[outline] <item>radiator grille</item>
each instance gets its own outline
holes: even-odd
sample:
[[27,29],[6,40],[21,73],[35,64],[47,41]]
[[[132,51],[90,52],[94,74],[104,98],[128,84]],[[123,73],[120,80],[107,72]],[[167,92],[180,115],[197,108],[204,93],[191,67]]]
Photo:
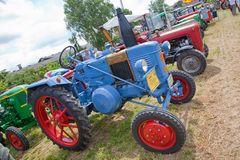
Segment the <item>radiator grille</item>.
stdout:
[[127,60],[122,62],[121,62],[110,65],[111,70],[113,75],[123,79],[126,80],[134,80],[134,78],[132,74],[131,69]]

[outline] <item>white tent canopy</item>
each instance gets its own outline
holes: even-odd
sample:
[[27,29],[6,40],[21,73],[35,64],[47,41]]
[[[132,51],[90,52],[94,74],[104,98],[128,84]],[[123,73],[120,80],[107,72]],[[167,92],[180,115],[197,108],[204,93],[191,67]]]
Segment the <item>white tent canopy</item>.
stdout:
[[[104,24],[102,26],[104,29],[109,30],[115,27],[119,26],[118,19],[116,15],[115,17],[114,17]],[[131,22],[135,22],[144,18],[144,15],[125,15],[128,21]]]

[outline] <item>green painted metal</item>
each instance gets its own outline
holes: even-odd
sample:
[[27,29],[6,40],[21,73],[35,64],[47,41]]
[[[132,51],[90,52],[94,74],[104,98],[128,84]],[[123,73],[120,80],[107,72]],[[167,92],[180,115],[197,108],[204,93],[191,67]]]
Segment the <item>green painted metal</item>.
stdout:
[[8,90],[2,94],[0,96],[0,131],[5,132],[5,131],[8,127],[13,126],[18,128],[22,128],[22,130],[25,130],[31,127],[36,124],[35,120],[32,115],[31,109],[32,107],[31,105],[27,103],[27,86],[29,85],[20,85],[22,86],[17,86]]
[[204,28],[205,27],[205,23],[203,19],[201,18],[199,14],[196,14],[189,16],[177,22],[179,23],[177,24],[181,23],[191,20],[193,20],[200,23],[201,28]]

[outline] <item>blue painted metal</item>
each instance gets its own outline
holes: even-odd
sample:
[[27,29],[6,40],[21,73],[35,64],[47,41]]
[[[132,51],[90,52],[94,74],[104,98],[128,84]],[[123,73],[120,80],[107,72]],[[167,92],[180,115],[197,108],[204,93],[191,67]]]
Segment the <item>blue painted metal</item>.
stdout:
[[[127,48],[124,54],[127,56],[127,62],[131,70],[131,72],[134,76],[134,80],[130,80],[119,77],[113,74],[112,69],[108,61],[108,56],[103,56],[97,59],[90,59],[84,62],[80,62],[72,58],[75,62],[78,62],[71,82],[63,77],[59,76],[46,79],[40,81],[30,85],[30,88],[34,88],[43,85],[47,85],[51,87],[58,85],[70,85],[72,89],[73,95],[78,98],[82,106],[92,106],[91,103],[94,105],[93,111],[98,111],[105,114],[111,114],[115,112],[120,107],[122,102],[147,95],[157,98],[158,102],[162,104],[162,109],[167,109],[170,101],[171,95],[175,92],[172,92],[180,87],[179,83],[177,83],[171,87],[168,86],[168,80],[169,74],[166,70],[166,66],[165,61],[160,59],[161,48],[157,42],[148,42],[128,48]],[[152,92],[149,87],[147,81],[148,76],[152,70],[156,70],[156,75],[160,82],[159,86]],[[147,73],[139,72],[139,65],[135,65],[140,60],[146,60],[148,68],[146,72]],[[145,104],[141,102],[136,103],[150,107],[155,107],[149,104]],[[55,79],[58,77],[61,79],[60,82]],[[166,97],[163,99],[160,97]],[[135,103],[135,101],[131,101]]]
[[157,106],[145,103],[133,100],[129,100],[129,102],[130,102],[140,105],[153,108],[160,108],[160,106]]
[[119,93],[113,86],[107,85],[106,86],[102,86],[93,91],[92,98],[92,100],[93,104],[97,111],[98,111],[105,114],[111,114],[117,111],[117,110],[120,106],[122,103],[122,99]]
[[57,86],[66,85],[70,85],[72,84],[71,81],[70,81],[62,76],[53,76],[55,77],[46,78],[39,81],[31,84],[29,86],[28,84],[28,89],[33,89],[41,86],[46,85],[50,87]]

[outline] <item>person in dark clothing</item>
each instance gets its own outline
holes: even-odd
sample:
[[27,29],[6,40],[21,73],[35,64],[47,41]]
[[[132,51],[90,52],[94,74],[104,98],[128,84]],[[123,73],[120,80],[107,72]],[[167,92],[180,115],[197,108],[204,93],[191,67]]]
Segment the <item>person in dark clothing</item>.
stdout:
[[232,15],[234,15],[235,17],[236,13],[236,0],[229,0],[230,9],[232,13]]

